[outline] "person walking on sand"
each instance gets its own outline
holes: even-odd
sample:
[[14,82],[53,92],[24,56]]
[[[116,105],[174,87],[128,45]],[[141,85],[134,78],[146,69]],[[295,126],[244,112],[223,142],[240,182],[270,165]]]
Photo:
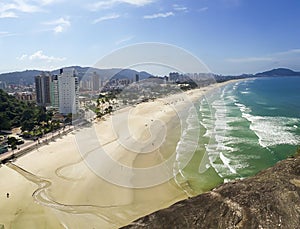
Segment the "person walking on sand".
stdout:
[[9,198],[9,193],[6,194],[7,198]]

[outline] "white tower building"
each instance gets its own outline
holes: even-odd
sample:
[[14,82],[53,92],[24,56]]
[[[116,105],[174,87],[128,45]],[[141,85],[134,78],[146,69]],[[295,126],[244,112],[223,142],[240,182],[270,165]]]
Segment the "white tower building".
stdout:
[[64,69],[60,69],[60,75],[58,76],[59,108],[59,112],[62,114],[67,114],[71,113],[73,114],[77,114],[79,110],[79,84],[77,76],[76,78],[76,73],[74,68],[68,68]]

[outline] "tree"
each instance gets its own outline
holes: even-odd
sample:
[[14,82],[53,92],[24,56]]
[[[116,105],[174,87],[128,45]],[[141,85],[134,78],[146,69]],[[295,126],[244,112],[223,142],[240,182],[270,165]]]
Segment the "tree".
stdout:
[[108,107],[108,112],[109,114],[112,113],[113,109],[113,107],[111,106]]
[[21,116],[21,121],[23,122],[27,120],[32,120],[34,117],[34,110],[33,110],[29,108],[27,108],[23,113],[22,118]]
[[21,129],[23,132],[26,131],[32,131],[34,129],[35,125],[34,121],[30,119],[28,120],[26,120],[21,123]]
[[46,112],[46,109],[43,107],[39,107],[37,111],[37,119],[38,123],[44,122],[48,122],[49,118]]
[[17,100],[16,98],[7,94],[7,93],[0,89],[0,129],[5,130],[9,130],[14,127],[19,127],[20,125],[23,131],[32,131],[34,127],[42,122],[46,123],[44,131],[47,130],[48,123],[54,113],[47,112],[45,108],[41,107],[37,107],[34,103],[28,103]]
[[10,121],[5,115],[5,113],[0,113],[0,130],[9,130],[11,129],[11,125]]
[[12,149],[16,149],[17,147],[18,142],[16,138],[14,137],[8,137],[7,142],[7,143]]

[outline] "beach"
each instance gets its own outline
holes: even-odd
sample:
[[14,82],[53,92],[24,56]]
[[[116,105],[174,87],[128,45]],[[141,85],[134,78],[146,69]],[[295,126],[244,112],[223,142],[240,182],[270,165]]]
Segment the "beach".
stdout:
[[[126,171],[130,168],[147,168],[159,165],[171,157],[176,149],[176,143],[180,140],[181,134],[180,123],[188,108],[208,92],[232,82],[232,81],[220,83],[155,100],[118,110],[104,120],[94,122],[91,126],[79,127],[70,133],[32,151],[8,164],[1,165],[0,172],[0,223],[8,228],[116,228],[128,224],[136,219],[159,209],[165,208],[178,201],[190,197],[188,192],[172,178],[164,180],[157,173],[162,170],[153,170],[153,174],[145,172],[147,180],[143,175],[133,173],[129,180],[123,181],[123,175],[128,178]],[[109,160],[101,156],[101,152],[108,156],[117,168],[109,168],[109,163],[100,160]],[[103,174],[103,169],[107,167],[109,172]]]

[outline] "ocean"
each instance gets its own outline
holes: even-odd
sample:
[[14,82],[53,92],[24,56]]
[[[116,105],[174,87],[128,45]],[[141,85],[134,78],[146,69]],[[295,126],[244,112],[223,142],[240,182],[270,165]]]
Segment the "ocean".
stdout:
[[[192,158],[186,167],[182,169],[175,179],[184,189],[188,188],[191,196],[211,189],[221,183],[236,179],[242,179],[256,174],[260,171],[272,166],[277,162],[286,158],[294,154],[300,144],[300,77],[279,77],[277,78],[258,78],[235,82],[213,91],[200,100],[195,106],[197,111],[198,117],[192,120],[200,123],[200,133],[198,141],[198,146]],[[185,130],[186,138],[195,136],[195,128]]]

